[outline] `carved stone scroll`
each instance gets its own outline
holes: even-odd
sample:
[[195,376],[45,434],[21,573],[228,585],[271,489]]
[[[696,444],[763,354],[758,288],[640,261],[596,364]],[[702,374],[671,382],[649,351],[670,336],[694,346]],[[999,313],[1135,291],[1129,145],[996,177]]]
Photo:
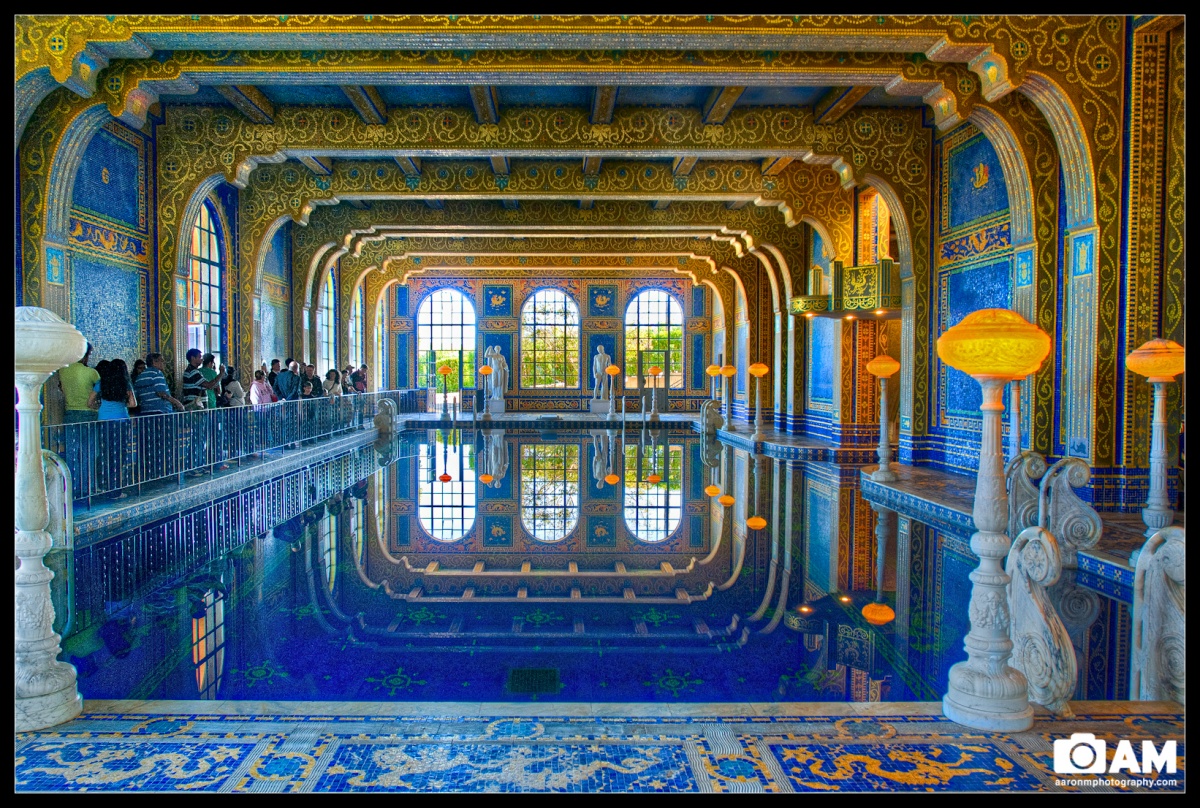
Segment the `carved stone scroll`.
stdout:
[[1045,474],[1047,466],[1045,459],[1040,453],[1025,450],[1013,458],[1004,466],[1009,500],[1008,530],[1007,535],[1016,537],[1026,528],[1037,524],[1038,508],[1038,490],[1034,483]]
[[1185,595],[1186,557],[1185,531],[1182,527],[1172,526],[1160,530],[1147,540],[1138,557],[1134,582],[1133,628],[1130,700],[1167,700],[1186,705],[1186,657],[1185,653],[1186,619]]
[[1090,467],[1080,458],[1067,457],[1056,462],[1043,477],[1040,485],[1038,525],[1048,530],[1060,544],[1063,568],[1072,569],[1077,567],[1076,552],[1094,548],[1100,539],[1103,526],[1100,516],[1089,504],[1080,499],[1073,489],[1085,485],[1090,478]]
[[1008,555],[1006,571],[1011,578],[1008,595],[1013,646],[1012,665],[1023,673],[1027,681],[1029,700],[1046,707],[1060,717],[1069,718],[1075,716],[1067,702],[1075,690],[1078,672],[1076,657],[1070,636],[1046,594],[1046,588],[1058,581],[1062,568],[1060,553],[1054,537],[1042,527],[1033,526],[1025,529],[1019,534]]

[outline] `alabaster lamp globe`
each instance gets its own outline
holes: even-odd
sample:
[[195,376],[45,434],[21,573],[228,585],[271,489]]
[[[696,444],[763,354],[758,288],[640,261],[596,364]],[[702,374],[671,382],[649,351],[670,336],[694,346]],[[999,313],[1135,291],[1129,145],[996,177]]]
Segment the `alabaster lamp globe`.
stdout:
[[721,495],[721,490],[719,486],[714,484],[710,484],[704,488],[704,493],[711,497],[715,497]]
[[708,376],[714,378],[719,375],[721,375],[721,367],[715,364],[711,364],[705,368],[705,372]]
[[760,378],[766,375],[769,371],[769,367],[762,363],[755,363],[749,366],[748,371],[749,373],[757,378]]
[[880,354],[868,362],[866,366],[868,373],[880,378],[888,378],[895,374],[900,368],[900,364],[892,357],[886,354]]
[[647,482],[651,484],[659,484],[662,480],[662,476],[656,473],[648,475],[646,479]]
[[492,482],[494,478],[491,474],[484,473],[478,476],[479,481],[485,484],[488,484]]
[[895,613],[893,609],[884,603],[878,603],[872,602],[864,606],[861,613],[869,624],[877,626],[885,625],[891,622],[895,619]]
[[719,371],[720,375],[726,378],[730,378],[736,374],[736,370],[735,366],[731,365],[723,365]]
[[452,371],[449,365],[443,365],[438,368],[438,374],[444,376],[448,376]]
[[655,377],[659,376],[662,372],[662,368],[657,365],[649,367],[648,371],[650,375]]
[[618,376],[620,372],[620,368],[614,364],[609,364],[605,369],[605,373],[612,377]]
[[444,474],[439,475],[438,479],[443,483],[449,483],[452,479],[451,475],[446,473],[442,473]]
[[480,367],[478,371],[481,375],[485,376],[490,376],[493,372],[492,366],[486,365]]
[[718,503],[725,507],[729,507],[733,505],[736,499],[731,495],[725,494],[718,497]]
[[746,523],[748,528],[755,530],[766,528],[767,522],[762,516],[751,516]]
[[1171,382],[1175,376],[1185,371],[1185,348],[1172,340],[1162,339],[1154,339],[1145,343],[1126,357],[1126,366],[1130,371],[1147,378],[1152,382]]
[[1051,343],[1049,336],[1041,329],[1025,320],[1020,314],[1006,309],[991,308],[972,312],[938,338],[936,345],[938,355],[944,363],[969,375],[1008,379],[1023,378],[1037,371],[1050,351]]

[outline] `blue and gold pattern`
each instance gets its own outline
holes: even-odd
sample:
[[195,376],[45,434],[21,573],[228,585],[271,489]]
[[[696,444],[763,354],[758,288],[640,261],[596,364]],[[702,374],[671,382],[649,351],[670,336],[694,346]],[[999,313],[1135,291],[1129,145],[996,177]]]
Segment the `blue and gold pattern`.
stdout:
[[[80,718],[51,730],[16,734],[15,775],[17,792],[139,791],[158,792],[434,792],[929,792],[1092,792],[1088,786],[1057,786],[1052,768],[1052,741],[1075,732],[1093,732],[1113,749],[1118,738],[1138,737],[1156,742],[1183,739],[1182,714],[1085,713],[1066,721],[1040,717],[1032,731],[1008,734],[967,730],[938,715],[919,714],[857,717],[793,715],[786,704],[770,711],[717,716],[700,709],[690,717],[633,717],[621,715],[519,718],[460,715],[455,704],[447,704],[438,716],[391,717],[372,714],[326,715],[312,713],[243,715],[193,714],[169,716],[86,711]],[[1149,775],[1163,784],[1115,787],[1122,792],[1182,791],[1185,781],[1186,746],[1179,740],[1177,773]]]
[[485,317],[509,317],[513,315],[512,302],[512,285],[484,285],[482,291],[484,304],[483,311]]

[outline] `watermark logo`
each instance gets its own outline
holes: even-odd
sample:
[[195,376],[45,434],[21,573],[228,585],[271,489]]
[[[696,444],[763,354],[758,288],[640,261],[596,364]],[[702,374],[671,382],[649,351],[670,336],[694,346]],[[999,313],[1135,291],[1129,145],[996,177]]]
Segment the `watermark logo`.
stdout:
[[[1165,741],[1160,749],[1150,740],[1141,741],[1141,758],[1135,753],[1133,742],[1123,739],[1118,742],[1111,761],[1107,760],[1107,742],[1091,733],[1075,733],[1066,739],[1056,739],[1053,744],[1053,769],[1056,774],[1102,774],[1150,775],[1154,773],[1176,774],[1177,768],[1177,745],[1175,740]],[[1151,779],[1121,779],[1098,778],[1078,781],[1058,781],[1058,784],[1087,785],[1100,784],[1123,785],[1174,785],[1175,780]]]

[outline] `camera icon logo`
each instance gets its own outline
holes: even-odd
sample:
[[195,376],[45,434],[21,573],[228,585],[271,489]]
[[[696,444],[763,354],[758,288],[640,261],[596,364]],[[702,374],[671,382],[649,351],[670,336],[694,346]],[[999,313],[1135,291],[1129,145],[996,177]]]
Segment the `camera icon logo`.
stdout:
[[1106,741],[1097,739],[1093,733],[1074,733],[1067,739],[1056,739],[1053,744],[1053,767],[1055,772],[1064,774],[1101,773],[1106,772]]

